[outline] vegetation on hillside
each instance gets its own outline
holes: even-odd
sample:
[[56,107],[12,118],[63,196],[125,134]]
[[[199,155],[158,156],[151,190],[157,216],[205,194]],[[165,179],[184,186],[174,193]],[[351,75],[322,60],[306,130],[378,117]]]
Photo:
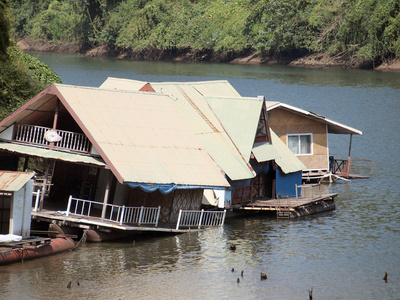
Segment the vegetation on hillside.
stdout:
[[12,20],[10,12],[8,8],[8,0],[0,0],[0,36],[2,37],[0,40],[0,120],[5,117],[23,103],[31,98],[46,86],[53,82],[61,83],[61,79],[45,64],[33,57],[20,51],[13,40],[10,36],[9,32],[12,25]]
[[96,46],[105,44],[134,51],[142,51],[148,49],[187,49],[200,51],[209,50],[224,54],[246,52],[256,52],[268,55],[279,54],[294,56],[307,53],[324,52],[333,55],[345,53],[365,61],[371,61],[400,56],[400,1],[396,0],[179,0],[15,0],[10,0],[16,21],[15,34],[21,37],[48,42],[77,43],[84,43]]

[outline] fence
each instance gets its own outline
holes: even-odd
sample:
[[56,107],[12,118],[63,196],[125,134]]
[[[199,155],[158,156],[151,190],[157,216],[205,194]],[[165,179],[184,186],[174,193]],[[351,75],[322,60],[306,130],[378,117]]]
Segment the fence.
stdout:
[[[301,197],[310,197],[311,199],[312,200],[319,197],[322,197],[321,186],[322,185],[318,183],[318,184],[297,185],[296,183],[296,199],[298,199],[299,195],[298,196],[298,191],[299,187],[301,190],[301,194],[300,192]],[[318,192],[316,193],[313,191],[315,190],[314,187],[318,187]],[[314,196],[315,194],[315,198]]]
[[197,227],[200,229],[201,227],[222,226],[224,223],[226,214],[226,210],[222,211],[206,211],[205,212],[203,208],[201,211],[195,210],[180,210],[179,213],[176,229],[177,231],[181,227]]
[[232,195],[232,205],[237,204],[241,204],[247,202],[251,202],[253,198],[253,188],[250,184],[250,186],[246,186],[237,188],[234,189]]
[[157,226],[159,218],[161,207],[129,207],[111,204],[105,204],[105,210],[103,211],[104,203],[94,201],[74,198],[70,195],[66,213],[67,217],[71,214],[89,217],[95,217],[110,221],[117,222],[121,225],[124,223],[133,223],[153,225]]

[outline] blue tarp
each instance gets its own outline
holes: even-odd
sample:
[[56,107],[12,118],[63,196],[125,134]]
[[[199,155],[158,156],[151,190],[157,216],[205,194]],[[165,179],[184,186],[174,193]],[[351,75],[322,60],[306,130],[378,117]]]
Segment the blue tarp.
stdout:
[[166,184],[144,183],[126,182],[127,183],[129,187],[134,188],[140,187],[143,191],[148,192],[153,192],[157,190],[158,190],[163,194],[168,194],[177,189],[225,189],[224,187],[204,186],[192,185],[188,185]]

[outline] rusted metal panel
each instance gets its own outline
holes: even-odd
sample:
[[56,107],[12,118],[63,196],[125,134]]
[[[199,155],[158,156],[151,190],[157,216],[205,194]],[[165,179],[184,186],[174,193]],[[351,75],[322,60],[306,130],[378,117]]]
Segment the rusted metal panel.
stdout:
[[5,171],[0,171],[0,191],[14,192],[20,190],[34,175],[34,173],[30,172]]

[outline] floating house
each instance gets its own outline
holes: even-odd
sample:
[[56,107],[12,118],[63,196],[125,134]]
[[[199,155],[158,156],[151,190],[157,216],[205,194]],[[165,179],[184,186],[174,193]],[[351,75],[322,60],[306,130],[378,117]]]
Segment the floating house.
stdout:
[[[15,170],[20,160],[26,168],[31,158],[39,158],[46,166],[43,174],[38,174],[37,184],[41,187],[42,195],[32,214],[35,220],[52,222],[82,228],[91,233],[94,240],[100,240],[108,233],[115,238],[114,230],[127,233],[134,231],[154,231],[183,232],[191,227],[223,224],[224,212],[204,213],[200,209],[204,189],[224,189],[230,186],[220,169],[210,157],[175,107],[170,97],[163,94],[99,89],[53,84],[0,122],[0,166]],[[198,222],[201,215],[202,223]]]
[[[254,203],[277,198],[301,198],[302,188],[296,188],[302,184],[302,171],[308,169],[296,156],[279,138],[269,126],[265,97],[241,97],[233,87],[226,81],[184,82],[163,83],[137,81],[128,79],[109,78],[99,87],[109,89],[154,92],[162,93],[172,97],[177,108],[186,119],[208,153],[224,172],[230,184],[230,189],[216,190],[211,194],[206,190],[203,198],[218,198],[218,204],[219,208],[248,209],[254,209]],[[279,204],[269,205],[267,210],[275,212],[282,207],[288,205],[279,202]],[[302,203],[297,206],[303,206],[307,203],[314,205],[316,198],[302,198]],[[318,196],[318,200],[329,198],[332,204],[334,199],[330,196]],[[331,210],[334,206],[330,204],[326,208]]]
[[[340,176],[348,178],[365,178],[371,176],[373,171],[373,162],[369,160],[354,158],[351,157],[352,135],[362,135],[361,131],[319,115],[284,103],[266,101],[269,120],[269,124],[282,142],[286,144],[289,148],[306,167],[303,173],[303,179],[307,181],[318,181],[326,179],[334,179]],[[329,154],[328,134],[345,134],[350,136],[350,140],[348,153],[348,158],[344,159],[339,159]]]

